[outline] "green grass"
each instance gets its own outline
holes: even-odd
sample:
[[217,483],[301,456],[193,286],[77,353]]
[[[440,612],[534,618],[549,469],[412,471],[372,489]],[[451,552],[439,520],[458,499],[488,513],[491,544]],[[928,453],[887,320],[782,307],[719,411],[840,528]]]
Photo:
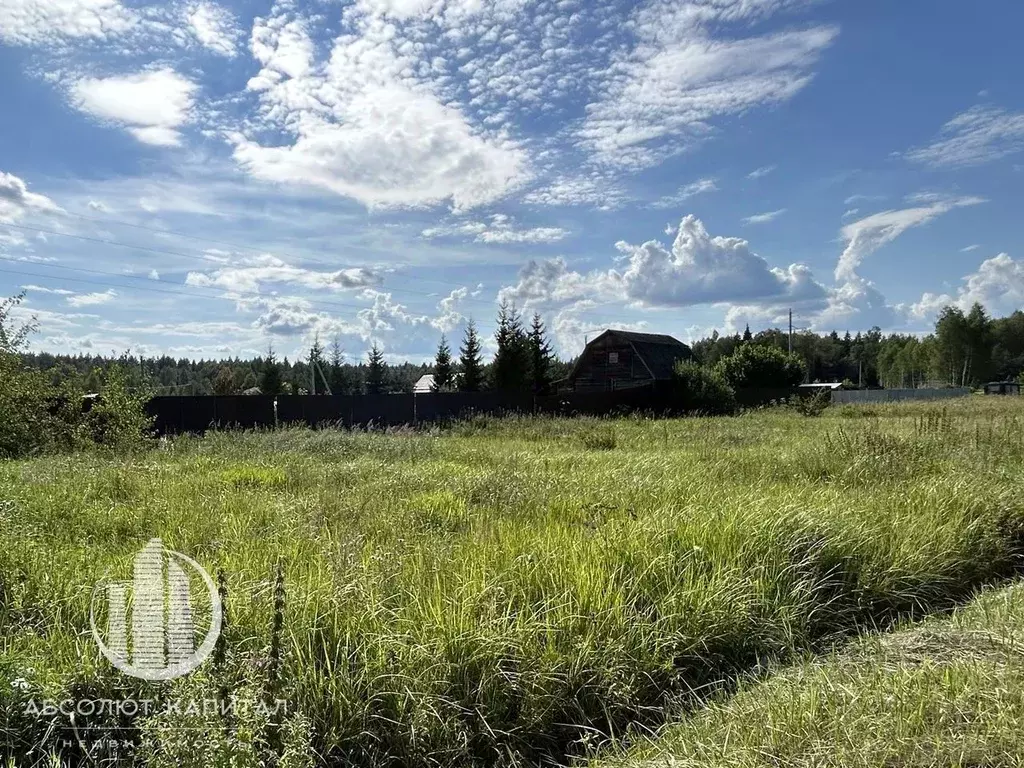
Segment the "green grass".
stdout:
[[950,618],[936,619],[888,635],[872,636],[842,652],[791,667],[760,682],[747,684],[733,697],[716,701],[690,718],[618,756],[593,762],[593,768],[690,768],[765,768],[779,766],[829,768],[957,766],[1024,766],[1024,587],[1019,586],[989,592]]
[[476,419],[443,432],[361,433],[295,430],[179,439],[125,460],[86,454],[0,465],[0,699],[8,724],[3,736],[9,751],[46,753],[49,722],[19,716],[25,697],[116,696],[144,686],[114,672],[100,657],[87,631],[90,588],[108,572],[124,572],[138,548],[153,535],[223,576],[229,601],[225,660],[177,683],[156,687],[172,701],[202,692],[258,698],[267,686],[275,565],[282,562],[286,590],[282,679],[273,683],[289,700],[291,716],[283,723],[202,722],[210,746],[192,744],[164,717],[143,722],[142,750],[148,765],[243,763],[224,754],[311,754],[319,761],[418,766],[497,765],[562,756],[662,721],[667,711],[699,700],[770,661],[828,647],[841,634],[949,607],[982,585],[1011,575],[1024,542],[1024,400],[977,398],[954,403],[835,409],[814,420],[781,409],[719,419],[648,420]]

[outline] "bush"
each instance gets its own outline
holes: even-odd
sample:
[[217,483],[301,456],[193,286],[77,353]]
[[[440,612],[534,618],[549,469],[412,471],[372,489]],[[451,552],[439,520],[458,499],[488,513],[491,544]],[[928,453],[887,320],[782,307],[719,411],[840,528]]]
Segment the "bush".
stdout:
[[735,411],[736,401],[734,390],[717,370],[704,367],[691,361],[681,361],[676,364],[674,371],[676,401],[683,410],[711,414],[728,414]]
[[719,363],[720,370],[728,384],[737,389],[746,388],[781,389],[795,387],[805,378],[805,363],[798,355],[786,352],[774,346],[748,343],[741,346],[731,355],[722,359]]
[[108,370],[101,395],[87,412],[83,407],[84,391],[76,378],[67,377],[60,385],[54,385],[44,373],[26,366],[20,354],[24,349],[28,337],[35,329],[34,320],[24,324],[15,323],[10,312],[22,302],[22,295],[0,301],[0,458],[17,458],[51,452],[80,449],[96,445],[118,448],[132,448],[144,443],[151,421],[143,409],[147,394],[142,386],[131,387],[125,365],[114,365]]

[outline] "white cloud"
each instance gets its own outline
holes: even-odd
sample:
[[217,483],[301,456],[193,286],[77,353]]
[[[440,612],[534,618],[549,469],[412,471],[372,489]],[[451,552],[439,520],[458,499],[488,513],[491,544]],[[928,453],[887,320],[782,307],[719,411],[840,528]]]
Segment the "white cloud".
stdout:
[[33,284],[21,285],[22,291],[31,292],[70,296],[74,295],[74,292],[66,289],[54,289]]
[[743,113],[752,108],[789,100],[811,80],[813,65],[838,34],[835,27],[822,26],[743,38],[715,38],[710,32],[724,22],[743,22],[779,9],[782,3],[678,3],[673,0],[661,0],[644,5],[631,23],[637,44],[614,55],[599,97],[588,105],[586,118],[578,133],[583,146],[595,154],[599,163],[626,168],[644,168],[684,149],[708,135],[716,118]]
[[496,244],[529,243],[551,243],[562,239],[570,233],[565,229],[554,227],[516,228],[513,219],[503,214],[495,214],[490,217],[488,222],[478,221],[470,221],[459,224],[445,225],[424,229],[421,234],[427,238],[450,237],[466,237],[478,242]]
[[73,307],[78,307],[98,305],[108,303],[118,296],[117,292],[113,289],[109,289],[103,292],[97,292],[71,295],[66,298],[66,302]]
[[706,192],[715,191],[718,189],[716,182],[713,178],[701,178],[694,182],[683,186],[674,194],[669,196],[665,196],[652,203],[651,207],[656,208],[671,208],[679,206],[687,200],[695,196]]
[[745,225],[768,223],[774,220],[785,213],[787,209],[784,208],[776,210],[753,215],[746,217],[742,220]]
[[1024,307],[1024,262],[1016,261],[1004,252],[983,262],[977,271],[966,276],[956,295],[926,293],[910,309],[912,316],[922,319],[932,319],[939,310],[948,305],[954,305],[965,311],[969,310],[974,303],[980,303],[994,316],[1005,316]]
[[842,219],[845,220],[853,217],[860,213],[860,208],[853,208],[845,211],[842,216]]
[[978,244],[972,244],[961,249],[961,253],[966,253],[971,252],[980,248],[981,246]]
[[710,236],[700,220],[691,215],[683,218],[671,249],[666,248],[658,241],[650,241],[639,246],[621,244],[620,250],[629,255],[628,267],[620,276],[612,270],[606,279],[621,282],[629,298],[644,305],[677,306],[761,299],[807,300],[824,297],[824,289],[814,279],[809,269],[805,265],[793,264],[786,268],[773,268],[761,257],[751,251],[746,240],[733,237]]
[[102,201],[92,200],[87,201],[87,207],[91,210],[97,212],[106,213],[110,210]]
[[999,159],[1024,149],[1024,113],[1013,113],[1002,109],[978,105],[957,115],[943,126],[937,138],[931,144],[908,151],[905,156],[912,161],[935,167],[957,168],[979,165]]
[[582,176],[559,176],[546,185],[524,195],[523,202],[534,205],[557,206],[578,206],[589,205],[601,210],[613,210],[621,207],[628,199],[624,191],[609,177],[595,175],[590,177]]
[[15,175],[0,171],[0,223],[12,223],[20,219],[26,212],[33,211],[54,213],[62,210],[49,198],[41,194],[30,192],[25,181]]
[[4,0],[0,5],[0,41],[13,45],[27,45],[50,44],[61,38],[83,38],[102,41],[128,31],[138,23],[138,15],[117,0]]
[[898,237],[908,229],[923,225],[956,208],[978,204],[985,200],[975,197],[962,197],[940,200],[929,205],[912,208],[883,211],[846,225],[841,229],[841,234],[847,245],[836,266],[835,277],[838,282],[844,282],[853,277],[864,258]]
[[825,291],[805,265],[793,264],[785,268],[772,267],[761,257],[751,251],[748,242],[739,238],[711,237],[699,219],[691,215],[682,218],[671,249],[655,239],[638,246],[622,242],[616,246],[627,258],[627,267],[621,271],[614,269],[584,274],[571,270],[563,258],[529,262],[521,271],[516,285],[503,288],[498,297],[522,305],[551,305],[587,299],[602,301],[625,301],[644,307],[674,307],[731,302],[765,300],[814,302],[824,300]]
[[886,199],[886,196],[882,195],[860,194],[855,194],[848,197],[844,201],[846,205],[853,205],[860,202],[877,202]]
[[361,34],[338,37],[327,61],[318,61],[305,23],[279,16],[256,21],[252,37],[253,54],[264,67],[249,83],[249,90],[259,93],[264,127],[279,127],[295,137],[285,143],[267,147],[247,132],[231,133],[236,162],[260,179],[322,188],[372,207],[422,207],[449,201],[454,210],[465,210],[502,198],[530,177],[527,153],[507,136],[472,124],[459,106],[443,100],[413,73],[419,68],[411,49],[397,44],[393,30],[381,21],[361,20]]
[[230,58],[237,54],[236,42],[239,35],[233,15],[223,7],[204,0],[189,7],[186,14],[192,33],[201,44],[212,52]]
[[207,272],[192,271],[188,273],[184,284],[199,287],[218,287],[228,291],[242,294],[259,292],[262,286],[271,284],[294,285],[316,290],[340,291],[371,286],[380,283],[380,276],[365,268],[349,268],[332,271],[318,271],[292,266],[278,258],[268,254],[257,257],[243,259],[239,265],[226,267]]
[[746,178],[754,180],[763,177],[774,171],[777,167],[775,164],[758,168],[748,174]]
[[176,146],[182,141],[178,128],[188,121],[193,104],[193,97],[198,87],[193,82],[167,68],[133,74],[103,78],[81,78],[71,88],[72,103],[80,110],[98,119],[120,124],[141,142],[159,146]]

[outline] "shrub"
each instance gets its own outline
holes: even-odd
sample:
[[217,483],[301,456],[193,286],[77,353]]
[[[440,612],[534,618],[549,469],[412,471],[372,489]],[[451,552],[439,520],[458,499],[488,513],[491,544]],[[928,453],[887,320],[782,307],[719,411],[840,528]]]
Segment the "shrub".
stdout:
[[827,391],[819,391],[805,396],[798,396],[794,398],[792,405],[793,409],[804,416],[811,417],[817,417],[823,414],[826,409],[831,405],[831,394]]
[[151,421],[143,409],[147,394],[140,384],[130,385],[127,368],[122,364],[112,366],[107,372],[102,392],[87,412],[83,407],[83,391],[77,378],[67,378],[55,386],[44,373],[26,366],[21,356],[29,336],[36,328],[34,320],[17,324],[10,313],[22,302],[22,295],[0,301],[0,458],[16,458],[50,452],[83,448],[95,445],[118,448],[136,447],[145,440]]
[[746,344],[741,346],[731,355],[722,359],[719,364],[721,372],[727,382],[736,389],[747,388],[782,389],[796,386],[803,380],[805,373],[805,363],[798,355],[785,352],[777,347],[759,344]]
[[734,412],[736,405],[735,392],[718,370],[704,367],[692,361],[679,361],[674,368],[675,398],[679,407],[685,410],[710,414],[726,414]]

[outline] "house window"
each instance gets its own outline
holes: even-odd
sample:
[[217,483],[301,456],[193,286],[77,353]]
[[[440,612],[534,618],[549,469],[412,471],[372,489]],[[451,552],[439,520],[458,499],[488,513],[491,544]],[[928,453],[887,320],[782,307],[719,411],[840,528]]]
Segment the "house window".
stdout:
[[618,364],[619,360],[619,356],[618,352],[608,352],[608,364]]

